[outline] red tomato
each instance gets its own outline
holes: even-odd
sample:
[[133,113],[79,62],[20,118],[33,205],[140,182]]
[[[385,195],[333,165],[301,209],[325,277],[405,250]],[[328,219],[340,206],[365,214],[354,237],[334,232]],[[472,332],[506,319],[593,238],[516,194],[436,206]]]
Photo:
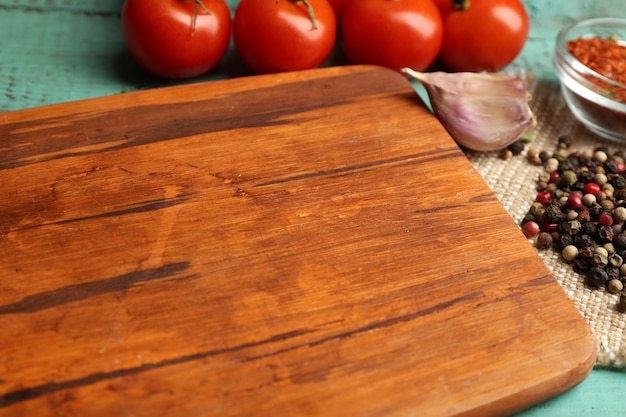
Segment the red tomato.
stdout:
[[458,1],[452,0],[432,0],[435,4],[439,10],[443,18],[444,17],[445,19],[445,16],[455,10],[455,4],[459,3]]
[[231,21],[230,10],[224,0],[126,0],[122,10],[121,20],[124,39],[131,54],[141,67],[158,76],[168,78],[191,78],[207,72],[216,66],[226,53],[230,41],[231,31]]
[[242,60],[250,70],[256,73],[271,73],[309,69],[318,67],[329,57],[336,40],[336,19],[332,8],[327,0],[241,0],[236,9],[233,24],[233,35],[235,46]]
[[349,1],[350,0],[328,0],[335,13],[336,18],[338,23],[340,22],[342,17],[343,11]]
[[354,64],[374,64],[398,70],[406,66],[417,71],[423,71],[433,63],[439,53],[442,40],[442,21],[438,9],[431,0],[359,0],[349,2],[344,10],[341,25],[341,37],[347,58]]
[[513,61],[521,51],[527,39],[529,28],[529,19],[523,4],[520,0],[473,0],[466,3],[467,7],[449,12],[443,19],[444,37],[440,56],[444,64],[454,71],[470,71],[474,72],[487,71],[499,71]]

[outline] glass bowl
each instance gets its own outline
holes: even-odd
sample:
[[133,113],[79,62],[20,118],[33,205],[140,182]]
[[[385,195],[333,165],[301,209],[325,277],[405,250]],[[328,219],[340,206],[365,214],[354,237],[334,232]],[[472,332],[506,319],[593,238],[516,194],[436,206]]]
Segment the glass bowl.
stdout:
[[564,28],[557,37],[553,63],[556,74],[561,83],[561,89],[565,100],[574,115],[593,132],[605,138],[622,142],[626,142],[626,85],[617,83],[586,66],[569,52],[567,46],[568,42],[583,38],[610,38],[626,48],[626,19],[614,18],[594,18],[576,22]]

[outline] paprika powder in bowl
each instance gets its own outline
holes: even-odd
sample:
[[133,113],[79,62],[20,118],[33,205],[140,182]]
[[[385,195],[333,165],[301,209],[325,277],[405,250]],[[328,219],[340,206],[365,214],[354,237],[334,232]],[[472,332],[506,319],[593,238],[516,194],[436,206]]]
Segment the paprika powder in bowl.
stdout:
[[563,29],[557,37],[553,63],[555,71],[561,83],[562,92],[566,102],[574,115],[592,131],[605,138],[626,142],[626,19],[614,18],[594,18],[576,22]]

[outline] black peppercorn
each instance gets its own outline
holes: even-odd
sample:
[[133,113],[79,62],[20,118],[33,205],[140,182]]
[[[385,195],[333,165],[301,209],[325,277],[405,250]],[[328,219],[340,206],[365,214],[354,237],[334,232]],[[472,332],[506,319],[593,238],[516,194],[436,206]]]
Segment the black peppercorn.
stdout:
[[611,267],[606,267],[605,270],[607,274],[607,282],[611,280],[612,279],[618,279],[619,281],[620,275],[619,268]]
[[514,155],[518,155],[522,153],[525,147],[524,143],[520,142],[522,141],[517,140],[508,146],[507,149]]
[[606,243],[610,242],[613,240],[614,236],[614,230],[612,227],[606,226],[602,226],[598,231],[598,237],[601,242]]
[[593,256],[595,252],[594,248],[591,246],[585,246],[587,247],[582,247],[579,251],[579,257],[581,257],[587,259],[591,259]]
[[584,183],[586,183],[593,182],[594,178],[594,173],[591,171],[583,171],[579,176],[579,180]]
[[614,191],[613,197],[617,200],[626,200],[626,188],[622,189],[619,189],[615,188],[617,189]]
[[573,265],[573,270],[578,273],[581,274],[585,274],[589,271],[590,267],[590,263],[588,259],[578,257],[574,260]]
[[579,234],[574,236],[574,245],[578,247],[579,248],[592,247],[594,242],[594,239],[590,236],[586,234]]
[[596,224],[589,221],[583,221],[581,224],[581,228],[580,233],[588,235],[594,238],[597,234],[597,228]]
[[567,171],[571,171],[572,169],[572,165],[570,160],[568,159],[564,159],[566,160],[559,161],[558,170],[558,172],[562,174],[563,173]]
[[560,136],[558,139],[558,147],[564,149],[569,149],[571,145],[571,138],[568,136]]
[[616,189],[621,189],[626,188],[626,178],[620,175],[614,175],[609,179],[609,183]]
[[606,161],[603,165],[605,172],[609,174],[615,174],[618,172],[618,168],[617,163],[615,160],[611,159]]
[[615,234],[615,235],[612,242],[617,249],[622,249],[626,248],[626,234],[622,233],[617,233],[619,234]]
[[577,181],[577,182],[570,186],[571,191],[581,191],[581,193],[584,189],[585,183],[581,181]]
[[587,272],[586,277],[586,283],[592,288],[600,288],[605,286],[608,280],[608,276],[606,272],[601,268],[595,266],[590,268]]
[[559,222],[565,220],[567,216],[562,210],[559,203],[551,201],[545,209],[545,219],[550,222],[555,222],[553,223]]
[[533,221],[537,222],[537,221],[536,217],[532,214],[531,213],[527,213],[523,218],[522,221],[522,225],[530,221]]
[[589,208],[589,212],[592,217],[597,218],[604,210],[602,206],[598,203],[593,203]]
[[574,237],[566,233],[561,233],[563,234],[559,234],[558,238],[556,239],[556,243],[559,250],[561,250],[565,247],[574,244]]

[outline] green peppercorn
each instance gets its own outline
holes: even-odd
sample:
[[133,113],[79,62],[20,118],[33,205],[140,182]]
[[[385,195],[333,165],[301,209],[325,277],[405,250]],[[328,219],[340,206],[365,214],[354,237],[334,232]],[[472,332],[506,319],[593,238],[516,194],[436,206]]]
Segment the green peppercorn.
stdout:
[[567,232],[568,233],[572,235],[578,234],[581,230],[582,227],[581,222],[575,219],[567,222],[565,227]]
[[609,258],[609,264],[614,267],[617,268],[621,267],[623,263],[623,258],[619,255],[617,253],[613,253]]
[[608,258],[607,256],[603,254],[595,253],[592,258],[592,264],[598,267],[603,268],[608,264]]
[[567,170],[562,173],[557,182],[557,186],[564,188],[564,187],[568,187],[576,183],[578,180],[577,176],[574,171],[570,170]]
[[553,154],[553,158],[556,159],[558,160],[556,161],[561,161],[566,160],[568,156],[571,153],[566,149],[557,148]]

